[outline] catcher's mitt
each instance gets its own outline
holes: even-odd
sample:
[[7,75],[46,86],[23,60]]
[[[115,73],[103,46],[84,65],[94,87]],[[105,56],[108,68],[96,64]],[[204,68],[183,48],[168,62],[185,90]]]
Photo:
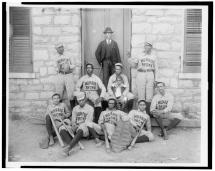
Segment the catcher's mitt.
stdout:
[[113,134],[111,138],[111,145],[113,152],[120,152],[125,149],[127,149],[136,133],[136,132],[131,123],[129,122],[131,121],[126,121],[120,120],[117,124],[117,125]]

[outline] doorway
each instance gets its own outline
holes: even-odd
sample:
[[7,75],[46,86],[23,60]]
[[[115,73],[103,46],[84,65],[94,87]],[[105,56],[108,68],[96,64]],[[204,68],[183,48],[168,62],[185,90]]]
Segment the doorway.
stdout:
[[112,37],[117,43],[119,48],[120,54],[121,59],[124,66],[124,74],[126,74],[130,82],[130,67],[129,67],[126,54],[131,51],[131,10],[123,8],[97,8],[93,9],[91,8],[87,8],[82,10],[82,65],[82,75],[85,74],[85,67],[86,63],[92,63],[94,66],[94,73],[101,78],[101,69],[96,59],[95,54],[96,49],[99,43],[104,40],[104,36],[103,32],[106,27],[111,27],[114,33]]

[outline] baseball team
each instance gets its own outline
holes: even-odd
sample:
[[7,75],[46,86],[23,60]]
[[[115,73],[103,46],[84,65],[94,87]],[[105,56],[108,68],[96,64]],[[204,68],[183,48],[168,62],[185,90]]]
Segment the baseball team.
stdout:
[[[56,92],[52,97],[52,103],[48,106],[46,114],[46,127],[48,135],[48,145],[40,148],[47,148],[53,145],[55,136],[62,141],[64,148],[62,153],[69,155],[74,151],[76,144],[80,144],[80,139],[94,139],[97,147],[101,146],[105,143],[107,152],[114,151],[119,151],[119,149],[130,149],[136,143],[149,142],[154,140],[154,136],[151,130],[151,118],[154,118],[158,125],[161,129],[160,134],[164,140],[168,139],[169,130],[175,127],[184,117],[179,113],[173,113],[172,110],[174,99],[172,95],[166,91],[164,82],[157,82],[157,75],[158,69],[156,57],[152,52],[152,45],[149,41],[145,43],[143,52],[137,56],[129,56],[128,61],[131,66],[137,69],[136,86],[137,96],[130,92],[128,77],[123,72],[123,65],[121,62],[120,55],[117,43],[111,37],[113,32],[111,28],[107,27],[104,31],[105,39],[98,46],[95,53],[96,58],[103,71],[103,80],[94,74],[94,66],[90,63],[86,64],[86,75],[79,78],[77,82],[74,81],[73,70],[76,67],[70,61],[69,57],[64,54],[64,47],[62,43],[58,43],[55,47],[58,54],[57,64],[58,74],[57,73]],[[70,107],[61,101],[64,89],[67,91],[67,97],[70,102]],[[167,127],[164,126],[163,119],[171,120]]]

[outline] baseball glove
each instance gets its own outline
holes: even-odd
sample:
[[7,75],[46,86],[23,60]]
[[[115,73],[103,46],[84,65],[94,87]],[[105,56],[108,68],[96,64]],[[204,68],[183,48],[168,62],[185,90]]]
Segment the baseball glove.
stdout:
[[112,151],[115,152],[121,152],[123,150],[127,149],[136,133],[136,132],[131,123],[129,122],[131,121],[126,121],[120,120],[117,124],[117,125],[113,134],[111,138],[111,143]]

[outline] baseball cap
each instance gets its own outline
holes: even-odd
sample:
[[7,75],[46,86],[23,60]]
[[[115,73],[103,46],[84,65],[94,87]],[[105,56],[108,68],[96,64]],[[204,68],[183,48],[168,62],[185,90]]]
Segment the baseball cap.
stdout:
[[146,42],[145,41],[144,46],[151,46],[152,48],[152,43],[150,42]]
[[139,99],[138,102],[138,104],[143,101],[146,105],[147,102],[143,99]]
[[60,48],[58,47],[64,46],[63,43],[57,43],[56,45],[55,43],[55,48]]
[[83,100],[85,97],[85,93],[83,92],[79,92],[78,94],[77,92],[76,98],[77,96],[77,100]]
[[116,63],[115,66],[120,66],[122,69],[123,67],[122,63]]

